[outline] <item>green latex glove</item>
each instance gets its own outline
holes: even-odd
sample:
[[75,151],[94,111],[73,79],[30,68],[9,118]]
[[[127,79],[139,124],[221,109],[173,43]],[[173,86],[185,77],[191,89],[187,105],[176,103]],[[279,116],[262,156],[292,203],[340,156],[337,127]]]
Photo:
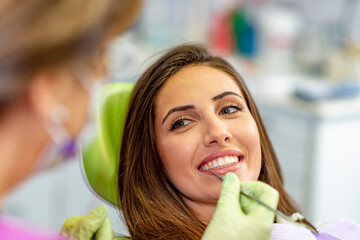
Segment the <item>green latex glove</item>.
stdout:
[[275,214],[253,200],[248,198],[240,193],[240,187],[243,187],[249,191],[255,196],[273,208],[277,207],[279,196],[277,191],[270,186],[264,183],[256,181],[252,182],[240,182],[237,176],[233,173],[229,173],[225,175],[222,185],[221,195],[218,201],[216,210],[212,219],[205,231],[202,240],[215,240],[219,239],[226,240],[256,240],[271,239],[271,230],[275,215]]
[[87,215],[70,217],[65,220],[61,230],[61,236],[67,239],[72,240],[88,240],[92,239],[97,240],[114,240],[114,232],[111,225],[110,221],[107,217],[107,210],[105,206],[99,206],[93,210]]

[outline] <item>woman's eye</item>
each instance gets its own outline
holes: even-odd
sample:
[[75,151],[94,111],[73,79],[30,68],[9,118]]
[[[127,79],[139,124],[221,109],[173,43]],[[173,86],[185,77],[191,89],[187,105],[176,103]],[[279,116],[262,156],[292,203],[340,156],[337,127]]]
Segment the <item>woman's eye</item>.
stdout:
[[222,115],[231,114],[241,110],[241,108],[237,106],[227,106],[229,107],[224,107],[220,112],[219,114]]
[[177,129],[178,129],[187,125],[193,121],[185,119],[181,119],[176,121],[172,124],[170,131]]

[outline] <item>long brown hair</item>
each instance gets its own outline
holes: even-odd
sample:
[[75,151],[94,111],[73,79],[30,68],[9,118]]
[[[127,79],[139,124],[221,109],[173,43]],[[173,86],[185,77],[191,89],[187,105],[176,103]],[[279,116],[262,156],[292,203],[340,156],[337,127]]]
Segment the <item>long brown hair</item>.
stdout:
[[136,18],[140,10],[141,0],[33,0],[28,1],[10,0],[2,0],[0,6],[0,110],[12,100],[24,93],[28,86],[32,75],[42,70],[76,62],[81,62],[90,60],[95,56],[116,36],[125,30]]
[[233,78],[242,92],[259,130],[262,154],[262,165],[259,180],[269,184],[279,191],[280,196],[279,209],[287,214],[294,213],[295,209],[283,187],[279,164],[254,102],[245,84],[240,76],[231,65],[221,58],[213,55],[204,47],[199,45],[181,45],[169,51],[152,65],[141,77],[135,87],[130,100],[127,118],[125,123],[120,154],[118,187],[119,185],[119,204],[122,208],[132,239],[200,239],[206,226],[200,222],[180,198],[177,190],[167,179],[164,174],[162,164],[156,148],[154,127],[155,113],[155,100],[158,92],[169,78],[184,67],[196,65],[204,65],[221,70]]

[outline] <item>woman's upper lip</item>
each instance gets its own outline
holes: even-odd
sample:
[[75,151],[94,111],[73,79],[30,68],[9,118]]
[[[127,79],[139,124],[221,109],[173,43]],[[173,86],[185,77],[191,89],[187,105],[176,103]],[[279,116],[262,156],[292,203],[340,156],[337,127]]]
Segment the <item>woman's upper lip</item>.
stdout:
[[206,157],[202,160],[198,166],[198,168],[202,165],[207,163],[217,158],[227,156],[243,156],[243,155],[240,151],[236,150],[225,150],[223,151],[218,151],[211,154]]

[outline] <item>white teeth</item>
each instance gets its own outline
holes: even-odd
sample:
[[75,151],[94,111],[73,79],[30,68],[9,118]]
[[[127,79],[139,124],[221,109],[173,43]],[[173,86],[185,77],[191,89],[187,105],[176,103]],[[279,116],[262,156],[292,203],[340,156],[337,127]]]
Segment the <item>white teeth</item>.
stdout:
[[223,158],[218,158],[218,162],[219,166],[221,166],[225,165],[225,162]]
[[231,160],[229,156],[226,156],[224,159],[226,164],[230,164],[231,162]]
[[239,162],[239,158],[236,156],[226,156],[224,157],[220,157],[209,162],[203,165],[198,169],[201,170],[207,170],[221,168],[231,165],[235,163]]

